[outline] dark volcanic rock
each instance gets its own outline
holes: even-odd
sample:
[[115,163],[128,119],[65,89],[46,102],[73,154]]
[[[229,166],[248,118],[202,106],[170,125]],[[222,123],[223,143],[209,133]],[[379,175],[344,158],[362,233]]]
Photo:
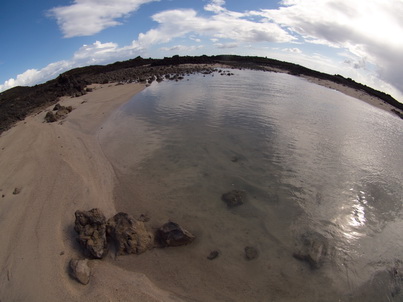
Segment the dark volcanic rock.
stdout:
[[250,246],[246,246],[248,247],[245,247],[244,252],[245,250],[245,258],[248,260],[252,260],[257,258],[258,256],[258,252],[256,248]]
[[159,229],[156,234],[156,238],[158,242],[162,247],[173,246],[179,246],[188,244],[192,242],[195,238],[195,236],[177,224],[173,222],[168,222]]
[[55,121],[57,121],[57,117],[56,116],[53,112],[49,111],[45,116],[45,118],[44,118],[47,123],[57,122]]
[[144,222],[136,220],[131,216],[126,213],[120,212],[113,217],[108,220],[107,225],[107,232],[108,236],[116,243],[117,255],[131,254],[139,254],[153,248],[153,235],[147,231],[145,227]]
[[226,193],[222,195],[221,199],[227,204],[227,206],[231,208],[234,207],[241,205],[245,202],[246,198],[246,192],[239,190],[233,190],[231,191]]
[[103,258],[107,252],[106,227],[106,219],[102,212],[99,209],[95,208],[89,211],[75,211],[75,225],[74,229],[78,234],[77,240],[84,249],[91,257],[99,259]]
[[71,276],[81,283],[81,284],[86,285],[89,283],[91,274],[91,270],[89,266],[88,265],[88,259],[81,260],[75,259],[71,259],[70,264],[70,272]]
[[309,231],[305,233],[301,236],[297,242],[297,246],[296,250],[293,255],[296,259],[308,262],[312,268],[319,268],[322,264],[324,259],[327,254],[328,250],[328,240],[322,235],[316,232]]

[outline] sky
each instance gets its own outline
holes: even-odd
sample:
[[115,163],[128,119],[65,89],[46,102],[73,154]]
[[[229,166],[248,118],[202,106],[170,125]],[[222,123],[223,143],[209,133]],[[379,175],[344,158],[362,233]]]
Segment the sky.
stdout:
[[161,58],[176,55],[207,55],[230,54],[260,56],[296,63],[320,71],[332,74],[339,74],[388,93],[403,103],[403,0],[201,0],[6,0],[0,2],[0,92],[16,86],[29,86],[45,82],[72,68],[90,65],[111,63],[141,56],[145,58]]

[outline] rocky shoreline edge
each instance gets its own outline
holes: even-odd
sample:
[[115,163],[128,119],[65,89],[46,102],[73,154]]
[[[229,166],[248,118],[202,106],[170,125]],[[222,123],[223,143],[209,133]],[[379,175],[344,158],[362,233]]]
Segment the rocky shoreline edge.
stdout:
[[282,72],[297,76],[301,76],[329,82],[351,88],[378,99],[383,103],[392,106],[389,110],[403,119],[403,104],[387,94],[339,75],[332,75],[320,72],[295,64],[267,58],[229,55],[207,56],[203,55],[194,57],[188,56],[174,56],[170,58],[158,59],[144,59],[140,57],[103,66],[91,66],[73,69],[60,75],[56,78],[45,83],[31,87],[16,87],[0,93],[0,134],[19,121],[24,120],[26,116],[57,103],[62,96],[78,97],[91,91],[86,87],[91,84],[124,83],[138,82],[143,84],[167,79],[174,80],[181,80],[185,74],[198,73],[211,73],[217,67],[243,68],[267,71]]

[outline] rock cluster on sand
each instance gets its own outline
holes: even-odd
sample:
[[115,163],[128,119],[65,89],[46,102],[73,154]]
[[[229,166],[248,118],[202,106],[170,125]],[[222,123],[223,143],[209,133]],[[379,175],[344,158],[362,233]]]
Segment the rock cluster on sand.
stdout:
[[66,106],[68,107],[62,106],[60,104],[56,104],[53,109],[53,111],[49,111],[45,116],[45,121],[49,123],[55,122],[66,117],[66,115],[72,111],[74,109],[70,106]]
[[114,241],[116,245],[116,252],[118,255],[131,254],[140,254],[148,250],[153,248],[154,242],[153,235],[149,232],[146,229],[144,222],[136,220],[131,216],[129,214],[120,212],[108,220],[107,225],[107,231],[108,237]]
[[75,225],[74,229],[78,234],[77,240],[91,258],[101,259],[106,255],[107,251],[106,226],[106,218],[100,210],[95,208],[89,211],[75,211]]
[[[98,259],[102,259],[108,253],[108,241],[116,245],[116,255],[136,254],[140,254],[157,246],[159,247],[180,246],[190,243],[196,238],[190,232],[184,229],[176,223],[172,222],[165,223],[162,227],[158,229],[155,236],[146,229],[145,222],[149,220],[147,216],[141,215],[139,219],[135,219],[131,215],[122,212],[118,213],[108,220],[99,209],[95,208],[89,211],[75,211],[75,226],[74,228],[78,235],[77,239],[84,251],[86,257]],[[86,285],[89,282],[90,270],[87,264],[87,260],[80,260],[72,259],[70,263],[71,275],[81,283]]]

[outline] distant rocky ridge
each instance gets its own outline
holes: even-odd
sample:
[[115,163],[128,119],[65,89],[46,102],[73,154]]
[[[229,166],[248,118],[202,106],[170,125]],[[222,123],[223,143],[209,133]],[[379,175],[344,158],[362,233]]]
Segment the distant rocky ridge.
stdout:
[[[370,95],[377,97],[398,109],[403,110],[403,104],[387,94],[339,75],[332,75],[315,71],[299,65],[267,58],[258,57],[227,55],[209,56],[177,56],[161,59],[145,59],[140,57],[103,66],[97,65],[73,69],[60,75],[56,78],[45,83],[31,87],[16,87],[0,93],[0,133],[8,129],[16,122],[23,119],[28,115],[40,109],[56,103],[60,97],[65,96],[75,97],[87,93],[86,86],[95,83],[128,82],[142,82],[161,81],[165,78],[178,79],[184,74],[198,72],[210,72],[212,64],[221,64],[236,68],[243,68],[263,70],[274,69],[286,72],[295,75],[303,75],[334,82],[356,89],[364,91]],[[399,110],[394,110],[396,114],[403,118]]]

